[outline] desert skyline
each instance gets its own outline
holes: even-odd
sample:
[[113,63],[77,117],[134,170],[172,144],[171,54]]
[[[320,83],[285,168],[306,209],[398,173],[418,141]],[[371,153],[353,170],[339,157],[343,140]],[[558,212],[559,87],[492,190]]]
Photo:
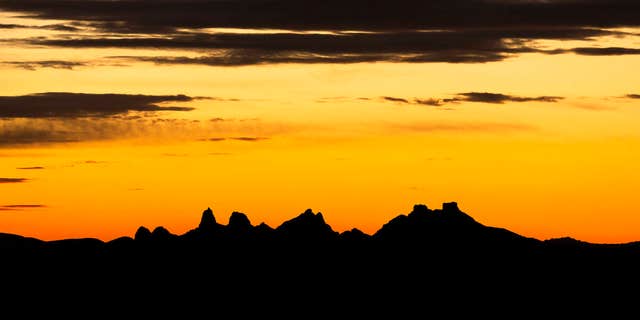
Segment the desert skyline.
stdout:
[[234,211],[245,212],[254,224],[264,222],[273,227],[309,208],[321,212],[336,232],[356,228],[371,234],[398,214],[408,213],[415,203],[437,208],[440,203],[455,201],[482,224],[504,227],[525,236],[546,239],[567,236],[590,242],[614,243],[640,240],[640,206],[635,193],[640,187],[640,89],[634,70],[640,70],[640,19],[632,14],[640,5],[632,1],[381,1],[367,10],[361,10],[362,1],[314,3],[304,7],[289,0],[265,1],[164,1],[150,6],[150,1],[0,1],[0,121],[0,231],[51,240],[75,237],[94,237],[107,240],[130,234],[140,225],[162,226],[181,234],[194,225],[201,211],[210,206],[221,223]]

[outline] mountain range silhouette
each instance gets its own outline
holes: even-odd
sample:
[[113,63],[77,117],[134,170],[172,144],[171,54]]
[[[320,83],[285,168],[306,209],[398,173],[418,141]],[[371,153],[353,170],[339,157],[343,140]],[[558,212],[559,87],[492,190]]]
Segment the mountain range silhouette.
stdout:
[[505,229],[483,225],[459,209],[455,201],[433,210],[422,204],[415,205],[411,213],[395,217],[370,236],[357,229],[339,233],[326,223],[322,214],[308,210],[274,228],[264,224],[253,225],[245,214],[233,211],[227,225],[219,224],[210,207],[205,210],[197,227],[181,235],[173,234],[164,227],[148,228],[140,226],[133,237],[123,237],[106,242],[90,238],[47,241],[10,234],[0,234],[0,273],[7,276],[3,285],[18,291],[35,286],[45,291],[57,288],[73,288],[77,293],[96,294],[114,290],[134,301],[141,294],[161,300],[171,296],[171,301],[203,298],[195,292],[203,291],[220,299],[240,297],[248,303],[298,301],[300,306],[318,307],[303,297],[322,298],[323,304],[335,308],[345,305],[369,310],[379,303],[388,306],[408,303],[418,297],[437,296],[436,301],[450,294],[477,302],[494,299],[528,304],[535,294],[543,291],[548,303],[571,296],[584,298],[621,292],[621,288],[640,283],[640,243],[610,244],[595,244],[568,238],[541,240],[525,237]]

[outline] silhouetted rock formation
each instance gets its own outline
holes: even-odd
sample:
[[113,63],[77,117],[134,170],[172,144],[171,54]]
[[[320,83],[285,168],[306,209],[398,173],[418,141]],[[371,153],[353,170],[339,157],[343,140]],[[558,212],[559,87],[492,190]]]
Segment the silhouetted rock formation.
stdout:
[[249,218],[243,213],[237,212],[233,212],[230,217],[227,227],[228,230],[236,234],[241,234],[248,233],[252,228]]
[[321,241],[336,240],[338,233],[332,230],[330,226],[326,224],[321,213],[314,214],[311,209],[307,209],[305,212],[294,218],[283,223],[275,229],[279,236],[286,240],[297,241],[309,241],[314,242]]
[[459,209],[456,202],[444,203],[442,209],[431,210],[425,205],[415,205],[412,212],[407,215],[400,215],[392,219],[373,235],[374,239],[387,244],[394,243],[400,244],[405,248],[419,246],[433,250],[443,251],[460,250],[518,250],[524,247],[535,246],[540,243],[537,239],[526,238],[503,229],[487,227],[479,223]]
[[134,236],[134,239],[138,241],[147,241],[151,240],[152,235],[150,230],[147,228],[143,226],[140,226],[137,230]]
[[209,208],[207,208],[202,214],[201,220],[199,225],[198,228],[203,231],[211,231],[217,229],[218,225],[214,216],[213,211]]

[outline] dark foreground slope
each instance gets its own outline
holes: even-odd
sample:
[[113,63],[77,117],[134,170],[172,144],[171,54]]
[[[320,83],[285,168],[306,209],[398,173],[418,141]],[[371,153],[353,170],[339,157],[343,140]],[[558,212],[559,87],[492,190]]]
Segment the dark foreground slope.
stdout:
[[[254,306],[261,303],[271,305],[292,304],[325,310],[346,309],[361,312],[401,307],[396,312],[442,306],[439,301],[481,302],[486,305],[503,304],[536,310],[555,303],[565,306],[567,301],[609,298],[637,285],[640,271],[640,245],[636,243],[613,245],[592,244],[566,238],[545,241],[524,237],[504,229],[485,226],[459,210],[456,203],[445,203],[441,209],[432,210],[423,205],[416,205],[411,213],[394,218],[373,235],[367,235],[356,229],[341,233],[335,232],[324,220],[322,214],[308,210],[274,229],[265,224],[253,225],[245,214],[233,212],[226,226],[218,223],[210,208],[204,211],[198,227],[182,235],[174,235],[161,226],[151,230],[140,226],[133,238],[123,237],[106,243],[95,239],[72,239],[49,242],[0,233],[0,254],[5,292],[9,297],[61,298],[61,292],[71,291],[70,301],[82,301],[90,297],[92,302],[109,301],[114,307],[124,303],[138,305],[150,300],[167,307],[176,306],[180,302],[205,300]],[[238,308],[240,314],[254,308]],[[467,311],[454,308],[450,312]]]

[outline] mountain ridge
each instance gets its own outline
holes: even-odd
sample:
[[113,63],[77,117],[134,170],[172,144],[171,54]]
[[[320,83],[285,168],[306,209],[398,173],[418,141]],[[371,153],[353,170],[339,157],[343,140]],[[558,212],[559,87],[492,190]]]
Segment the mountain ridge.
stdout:
[[369,234],[355,228],[340,232],[334,231],[332,227],[326,223],[321,212],[314,213],[310,208],[274,228],[263,222],[253,225],[245,213],[235,211],[231,213],[228,224],[224,225],[219,223],[210,207],[203,211],[198,226],[181,234],[174,234],[162,226],[156,226],[152,231],[145,226],[139,226],[133,237],[123,236],[107,241],[89,237],[43,240],[33,237],[27,237],[20,235],[0,232],[0,249],[13,246],[17,248],[23,244],[16,244],[18,241],[43,244],[51,243],[88,241],[106,244],[126,238],[138,241],[150,241],[162,239],[179,238],[217,238],[232,235],[236,238],[248,235],[255,232],[265,234],[273,232],[278,233],[280,238],[306,238],[311,241],[315,238],[355,239],[366,240],[388,238],[390,233],[396,233],[392,229],[403,229],[402,234],[397,236],[406,238],[415,237],[450,238],[461,232],[478,232],[483,233],[490,232],[499,237],[517,239],[531,243],[552,244],[560,246],[578,246],[611,247],[640,246],[640,240],[622,243],[595,243],[569,237],[564,237],[545,239],[539,239],[521,235],[505,228],[488,226],[478,222],[472,217],[459,209],[457,202],[444,202],[441,209],[430,209],[427,205],[421,204],[414,205],[413,210],[407,214],[400,214],[392,218],[373,234]]

